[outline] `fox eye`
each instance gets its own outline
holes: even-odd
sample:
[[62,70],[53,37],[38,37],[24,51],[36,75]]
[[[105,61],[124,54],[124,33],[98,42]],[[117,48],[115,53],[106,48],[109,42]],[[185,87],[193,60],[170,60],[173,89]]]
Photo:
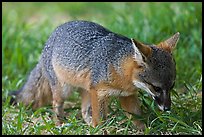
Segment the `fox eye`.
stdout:
[[159,86],[154,86],[154,85],[146,81],[145,82],[152,86],[155,91],[155,92],[160,93],[162,92],[162,88],[158,87]]
[[153,86],[154,90],[159,93],[161,93],[162,89],[159,87]]

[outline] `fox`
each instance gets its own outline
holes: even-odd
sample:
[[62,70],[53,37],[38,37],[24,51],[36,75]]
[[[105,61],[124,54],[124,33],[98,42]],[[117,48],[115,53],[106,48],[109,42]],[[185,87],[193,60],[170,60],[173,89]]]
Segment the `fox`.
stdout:
[[[161,111],[169,111],[171,107],[171,101],[170,92],[174,86],[176,75],[176,64],[174,59],[172,53],[176,46],[179,39],[180,33],[178,32],[169,38],[157,44],[145,44],[133,38],[129,38],[120,34],[112,32],[101,25],[90,21],[80,20],[73,20],[65,23],[57,27],[52,33],[46,42],[38,62],[29,75],[24,85],[18,90],[11,93],[11,104],[16,104],[20,102],[26,106],[31,105],[32,109],[34,110],[47,105],[51,105],[57,119],[60,121],[65,117],[63,105],[65,101],[71,94],[76,87],[80,93],[81,99],[81,113],[84,120],[87,124],[95,127],[103,122],[107,120],[108,107],[108,101],[111,96],[118,97],[121,106],[128,118],[132,115],[142,115],[141,105],[138,98],[138,90],[142,89],[148,93],[156,103]],[[131,121],[140,129],[144,129],[145,124],[137,119]]]

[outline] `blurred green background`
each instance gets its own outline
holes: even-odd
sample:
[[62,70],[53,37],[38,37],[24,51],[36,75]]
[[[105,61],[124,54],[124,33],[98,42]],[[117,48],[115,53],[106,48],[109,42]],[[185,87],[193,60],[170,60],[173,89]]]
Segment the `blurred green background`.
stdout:
[[[192,90],[197,95],[202,88],[202,3],[194,2],[164,2],[166,3],[158,2],[100,2],[54,2],[56,3],[50,2],[23,3],[25,2],[11,3],[3,2],[2,5],[2,91],[3,97],[7,97],[8,92],[15,89],[19,89],[25,81],[27,76],[36,64],[46,41],[56,27],[66,22],[73,20],[86,20],[95,22],[100,24],[112,31],[126,36],[130,38],[134,38],[139,40],[142,42],[151,44],[152,43],[156,44],[163,40],[167,39],[175,33],[179,31],[181,35],[177,46],[173,54],[176,61],[177,76],[174,91],[181,94],[185,94]],[[190,124],[193,121],[189,121]]]
[[[51,2],[47,3],[34,3],[30,2],[28,3],[3,3],[2,9],[3,7],[2,26],[3,30],[2,35],[2,42],[3,48],[2,52],[3,66],[3,76],[8,75],[9,79],[13,79],[12,75],[23,74],[33,67],[24,68],[26,67],[28,62],[31,64],[36,63],[44,44],[54,29],[59,25],[72,20],[87,20],[96,22],[113,31],[124,35],[130,38],[135,38],[146,43],[154,43],[156,44],[169,37],[176,32],[180,32],[181,36],[177,47],[174,53],[177,64],[177,86],[182,87],[184,82],[190,83],[194,83],[201,78],[202,44],[202,4],[200,3],[181,2],[177,3],[163,3],[159,2],[143,3],[139,2],[120,3],[122,2],[108,3],[104,2],[100,3],[89,2],[85,3],[74,2],[62,3],[55,3]],[[7,65],[13,60],[15,60],[14,64]],[[29,55],[25,53],[30,52]]]

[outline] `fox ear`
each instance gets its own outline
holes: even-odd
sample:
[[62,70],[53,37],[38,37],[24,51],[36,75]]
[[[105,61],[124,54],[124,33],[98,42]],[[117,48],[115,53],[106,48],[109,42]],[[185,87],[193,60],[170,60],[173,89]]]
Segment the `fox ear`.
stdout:
[[180,33],[178,32],[166,40],[160,43],[159,43],[157,47],[159,48],[163,48],[162,49],[167,51],[171,53],[172,53],[173,50],[176,46],[180,36]]
[[142,56],[142,57],[146,59],[147,58],[151,55],[152,51],[152,49],[148,46],[136,40],[132,39],[131,38],[133,45],[134,45],[136,49],[138,49]]

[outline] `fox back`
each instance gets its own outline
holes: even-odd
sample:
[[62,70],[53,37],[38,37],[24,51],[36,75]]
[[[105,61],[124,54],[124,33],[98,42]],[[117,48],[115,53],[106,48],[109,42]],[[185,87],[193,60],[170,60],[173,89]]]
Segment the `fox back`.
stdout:
[[134,52],[134,48],[133,48],[131,40],[121,35],[112,32],[97,24],[91,22],[83,21],[75,21],[64,24],[58,28],[57,28],[55,33],[58,34],[55,38],[55,41],[51,44],[53,47],[52,59],[59,65],[72,71],[78,72],[83,70],[90,71],[90,76],[91,84],[95,85],[101,81],[108,81],[109,75],[110,65],[113,65],[116,70],[120,72],[120,67],[121,59],[127,56],[133,56]]

